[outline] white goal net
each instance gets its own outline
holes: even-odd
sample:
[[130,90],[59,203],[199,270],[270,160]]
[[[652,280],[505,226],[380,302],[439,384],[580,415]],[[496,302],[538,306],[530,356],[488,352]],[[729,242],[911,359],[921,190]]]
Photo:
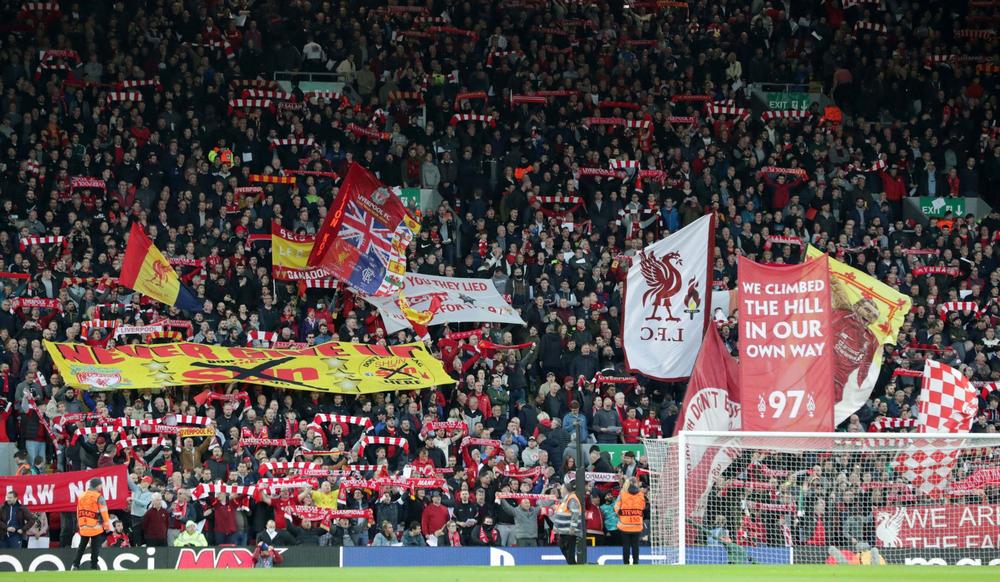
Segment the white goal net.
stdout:
[[895,433],[719,433],[684,433],[671,439],[645,440],[650,472],[650,548],[656,562],[671,564],[777,564],[802,563],[857,564],[1000,565],[1000,434],[938,435]]

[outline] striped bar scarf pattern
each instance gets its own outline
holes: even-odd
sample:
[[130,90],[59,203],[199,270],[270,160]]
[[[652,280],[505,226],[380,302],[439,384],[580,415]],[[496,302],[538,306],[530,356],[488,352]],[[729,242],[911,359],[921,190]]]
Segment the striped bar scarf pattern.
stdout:
[[377,445],[401,447],[408,455],[409,451],[409,444],[406,438],[398,437],[391,437],[364,435],[358,442],[358,457],[362,456],[366,447],[370,445]]
[[28,247],[39,245],[59,244],[63,244],[66,239],[66,236],[26,236],[19,239],[19,247],[22,252],[26,251]]
[[939,304],[937,310],[942,317],[947,313],[955,311],[969,311],[978,317],[987,310],[979,307],[975,302],[965,301],[956,301],[954,302],[947,302]]
[[280,101],[287,101],[294,100],[294,94],[282,91],[266,89],[249,88],[251,89],[244,89],[241,93],[241,98],[262,99],[268,99]]
[[807,110],[769,110],[762,112],[761,117],[762,121],[768,121],[772,119],[804,119],[812,117],[812,113]]
[[253,485],[249,486],[243,486],[226,484],[219,482],[213,483],[201,484],[192,489],[191,493],[193,499],[198,500],[211,496],[216,496],[221,493],[224,493],[233,496],[244,496],[253,497],[257,495],[258,487]]
[[126,101],[135,102],[144,100],[142,93],[135,91],[116,91],[107,93],[107,100],[110,102]]
[[144,437],[146,438],[126,439],[117,441],[116,448],[118,452],[126,448],[130,449],[139,446],[161,446],[165,443],[165,439],[161,437]]
[[311,146],[315,145],[315,141],[311,136],[306,138],[294,138],[272,139],[270,141],[272,148],[277,147],[296,145],[294,146]]
[[739,117],[744,120],[750,117],[750,109],[746,108],[727,106],[721,106],[713,104],[707,104],[705,110],[710,116],[727,115]]
[[273,101],[268,99],[247,99],[237,98],[235,99],[229,99],[228,106],[232,109],[258,108],[265,109],[271,109],[273,106]]
[[887,27],[883,24],[875,23],[867,21],[857,21],[854,27],[854,31],[857,32],[861,30],[874,32],[882,34],[887,34]]
[[212,419],[204,416],[174,414],[164,417],[164,422],[169,425],[183,425],[210,426]]
[[330,423],[350,424],[364,427],[367,430],[371,430],[373,425],[370,419],[366,417],[345,415],[329,414],[321,414],[315,414],[310,426],[320,427],[325,424]]
[[153,88],[158,91],[162,91],[163,87],[160,83],[154,80],[125,80],[114,85],[119,89],[130,89]]
[[454,114],[449,121],[450,125],[454,126],[461,122],[479,122],[486,123],[492,127],[496,127],[496,117],[490,115],[472,114]]

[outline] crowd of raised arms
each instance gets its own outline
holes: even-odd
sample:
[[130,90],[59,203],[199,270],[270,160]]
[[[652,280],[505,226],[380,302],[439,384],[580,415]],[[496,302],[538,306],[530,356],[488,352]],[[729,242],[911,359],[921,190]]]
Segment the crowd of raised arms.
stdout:
[[[919,370],[928,355],[957,366],[974,382],[999,380],[1000,214],[946,216],[923,224],[903,219],[904,198],[978,198],[1000,209],[1000,129],[997,125],[995,3],[888,0],[852,2],[711,1],[665,2],[427,0],[420,9],[361,2],[103,1],[3,4],[0,40],[0,300],[0,387],[5,402],[0,440],[17,443],[15,470],[21,474],[79,470],[128,463],[132,494],[106,544],[458,545],[552,544],[551,507],[530,495],[557,495],[576,467],[575,438],[591,443],[588,471],[646,479],[642,454],[611,457],[601,447],[672,434],[685,383],[593,383],[596,374],[626,377],[620,334],[622,279],[637,250],[709,212],[716,218],[715,288],[734,289],[739,254],[765,262],[800,262],[807,242],[907,293],[915,301],[896,345],[889,345],[872,400],[839,428],[863,432],[878,416],[909,418],[916,401],[916,379],[893,374],[898,367]],[[195,401],[202,388],[92,392],[68,389],[41,343],[45,340],[116,346],[106,330],[80,328],[94,318],[142,325],[164,317],[192,322],[190,341],[227,346],[267,345],[247,337],[255,329],[309,345],[335,340],[379,344],[414,342],[413,332],[385,333],[378,311],[345,288],[306,290],[272,279],[270,249],[252,236],[270,233],[272,220],[295,232],[316,233],[339,186],[327,173],[343,174],[351,161],[365,166],[387,185],[432,190],[444,201],[418,215],[423,228],[408,250],[412,272],[490,279],[525,319],[524,326],[433,326],[429,343],[456,383],[426,391],[345,396],[237,385],[215,389],[234,396]],[[128,228],[138,222],[165,256],[202,262],[177,268],[205,308],[195,315],[152,301],[110,280],[120,272]],[[140,433],[77,434],[103,419],[160,419],[172,413],[209,417],[216,435],[169,439],[154,446],[116,446]],[[809,476],[785,473],[791,488],[810,487],[830,503],[811,504],[810,513],[882,503],[870,494],[844,494],[859,468],[833,457]],[[785,543],[779,530],[740,514],[740,501],[762,493],[727,490],[723,479],[709,524],[742,543]],[[808,116],[760,116],[746,87],[761,82],[810,86],[831,99],[829,110],[814,104]],[[344,85],[339,95],[307,95],[294,83],[289,100],[264,103],[252,97],[278,70],[335,74]],[[588,535],[615,538],[618,479],[592,482],[586,506]],[[76,529],[75,514],[16,514],[30,537],[68,546]],[[291,184],[264,184],[262,196],[239,195],[252,174],[281,174],[285,169],[314,171]],[[984,389],[974,432],[994,432],[1000,420],[1000,393]],[[818,543],[808,512],[785,523],[796,543]],[[496,344],[532,344],[524,349],[490,350],[447,334],[473,329]],[[240,438],[291,439],[303,437],[299,446],[239,446]],[[357,447],[362,434],[405,438],[406,445]],[[280,463],[314,462],[327,476],[310,476]],[[247,494],[245,487],[276,477],[288,486]],[[753,479],[754,462],[731,467],[729,479]],[[718,327],[733,352],[738,330],[731,320]],[[854,536],[853,525],[827,525],[824,536]],[[428,478],[433,486],[393,486],[400,476]],[[332,520],[316,508],[362,512]],[[950,267],[941,274],[913,274],[918,266]],[[940,313],[939,304],[968,301],[965,309]],[[342,415],[332,422],[312,423],[317,414]]]

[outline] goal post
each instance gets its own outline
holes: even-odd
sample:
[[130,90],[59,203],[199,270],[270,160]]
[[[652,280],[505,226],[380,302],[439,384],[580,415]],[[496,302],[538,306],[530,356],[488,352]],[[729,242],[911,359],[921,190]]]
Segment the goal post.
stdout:
[[869,565],[896,564],[1000,565],[1000,438],[998,434],[683,432],[673,438],[644,440],[649,467],[650,541],[653,561],[666,564],[864,564]]

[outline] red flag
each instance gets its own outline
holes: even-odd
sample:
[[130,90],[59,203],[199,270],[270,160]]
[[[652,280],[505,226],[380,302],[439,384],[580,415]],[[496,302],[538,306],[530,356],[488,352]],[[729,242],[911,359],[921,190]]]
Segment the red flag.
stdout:
[[373,175],[358,164],[351,164],[338,193],[327,214],[325,222],[317,234],[316,241],[306,263],[311,267],[324,267],[338,280],[345,282],[366,295],[381,296],[395,294],[402,285],[402,277],[406,269],[406,249],[414,234],[420,230],[419,224],[410,218],[399,197],[392,193]]
[[[738,383],[738,364],[728,351],[715,329],[710,329],[705,335],[689,381],[680,415],[675,426],[675,434],[680,431],[739,431],[741,427],[740,406],[740,391]],[[708,446],[693,440],[686,447],[686,470],[688,477],[685,498],[687,514],[694,517],[701,517],[704,513],[707,496],[714,486],[715,481],[729,466],[732,461],[742,451],[726,446]]]
[[832,349],[828,342],[831,337],[831,301],[829,283],[828,258],[824,256],[799,265],[764,266],[742,257],[739,261],[740,361],[740,384],[744,431],[781,431],[828,432],[833,430],[834,391]]

